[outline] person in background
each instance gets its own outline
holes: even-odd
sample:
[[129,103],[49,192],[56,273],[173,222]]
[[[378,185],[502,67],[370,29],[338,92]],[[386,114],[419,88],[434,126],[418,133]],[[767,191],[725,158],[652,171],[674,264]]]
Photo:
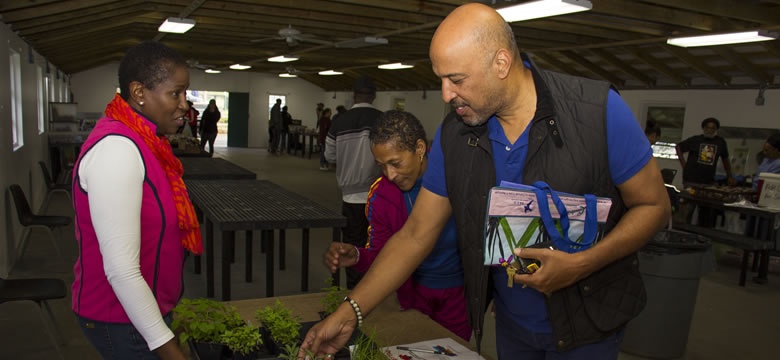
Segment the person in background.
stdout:
[[270,111],[269,126],[270,139],[269,140],[269,150],[271,154],[280,154],[278,150],[280,137],[282,126],[281,104],[282,100],[280,99],[276,99],[275,105],[273,105]]
[[[726,141],[722,137],[718,136],[718,131],[720,124],[718,119],[711,117],[703,120],[701,124],[703,134],[690,137],[677,144],[676,151],[679,160],[683,171],[683,182],[685,187],[690,186],[687,184],[700,184],[707,185],[716,183],[715,177],[718,158],[722,160],[723,166],[727,176],[727,183],[732,186],[736,185],[736,181],[732,175],[728,149]],[[687,159],[683,154],[687,153]]]
[[317,103],[316,106],[315,110],[316,116],[316,120],[318,120],[321,118],[322,112],[324,109],[324,104],[322,103]]
[[189,124],[191,132],[193,137],[197,138],[197,134],[199,133],[198,124],[198,120],[199,110],[195,109],[192,102],[188,100],[187,101],[189,108],[185,116],[186,118],[186,123]]
[[321,116],[318,120],[316,125],[319,131],[318,138],[318,145],[320,149],[320,168],[318,169],[325,171],[329,170],[329,165],[325,157],[325,143],[327,136],[332,124],[331,117],[331,108],[326,108],[321,112]]
[[[499,359],[543,360],[617,359],[625,324],[639,313],[645,304],[645,294],[638,268],[637,251],[668,222],[671,208],[660,173],[647,140],[632,111],[608,83],[538,69],[529,56],[520,53],[511,26],[491,7],[478,3],[468,3],[457,8],[440,23],[429,45],[433,71],[441,80],[442,99],[452,107],[434,137],[420,193],[404,226],[389,240],[364,277],[336,311],[311,328],[301,344],[300,358],[309,350],[317,355],[332,354],[341,348],[366,315],[411,275],[433,248],[448,219],[454,215],[463,270],[469,317],[479,351],[485,314],[491,295],[495,305],[496,347]],[[515,249],[513,256],[540,260],[542,266],[532,274],[516,274],[510,278],[503,267],[484,267],[484,225],[488,192],[504,180],[526,184],[544,181],[557,191],[575,194],[592,194],[613,199],[604,237],[591,247],[576,252],[531,248]]]
[[[325,160],[329,163],[335,163],[337,180],[342,193],[342,213],[347,219],[347,225],[342,230],[344,242],[357,246],[362,246],[366,243],[368,222],[365,213],[365,205],[369,189],[374,180],[381,174],[374,162],[370,147],[369,134],[382,112],[376,108],[372,104],[376,97],[376,88],[371,78],[361,77],[355,80],[353,88],[353,107],[338,117],[338,122],[332,124],[325,140]],[[347,276],[347,288],[352,289],[363,275],[359,272],[348,267],[345,272]]]
[[661,128],[654,119],[648,119],[646,122],[646,126],[644,131],[647,138],[651,145],[653,145],[660,139],[661,135]]
[[186,250],[198,255],[203,251],[199,224],[182,178],[183,169],[165,135],[174,133],[184,122],[187,110],[186,91],[189,86],[189,75],[186,60],[173,50],[158,42],[148,41],[129,49],[121,60],[118,71],[120,93],[116,94],[83,145],[73,173],[73,205],[76,217],[75,230],[79,253],[74,269],[74,281],[72,287],[72,309],[85,336],[104,359],[185,359],[170,328],[172,308],[178,303],[183,290],[182,273]]
[[289,152],[288,140],[289,138],[289,127],[291,124],[293,119],[292,118],[288,111],[288,108],[285,104],[282,108],[281,116],[282,114],[282,124],[281,133],[280,146],[279,151],[282,153]]
[[205,150],[206,143],[208,143],[210,156],[213,156],[214,152],[214,145],[218,132],[217,124],[221,118],[221,114],[216,104],[215,99],[211,99],[201,118],[201,139],[200,146],[202,151]]
[[332,117],[332,122],[335,122],[338,118],[341,115],[348,110],[342,105],[338,105],[336,108],[336,112]]
[[757,177],[761,172],[765,173],[780,174],[780,133],[775,133],[768,138],[764,144],[762,154],[763,154],[763,158],[759,164],[753,184],[757,184]]
[[[383,174],[371,186],[365,211],[369,222],[367,243],[362,248],[350,244],[333,242],[325,255],[325,265],[334,273],[338,267],[351,267],[362,273],[366,272],[389,238],[403,226],[421,189],[423,175],[427,165],[427,140],[424,128],[418,119],[411,113],[393,110],[383,113],[370,135],[371,151]],[[401,309],[416,309],[467,341],[471,338],[471,329],[468,322],[463,283],[463,274],[457,244],[457,237],[454,219],[450,217],[432,252],[396,292]]]

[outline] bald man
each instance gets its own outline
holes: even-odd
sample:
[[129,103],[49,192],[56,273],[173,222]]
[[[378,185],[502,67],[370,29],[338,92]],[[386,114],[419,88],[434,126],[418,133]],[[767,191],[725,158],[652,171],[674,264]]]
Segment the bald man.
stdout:
[[[607,83],[543,71],[519,51],[510,26],[489,6],[468,3],[455,9],[439,26],[429,46],[434,73],[442,80],[442,99],[454,108],[437,130],[419,197],[404,227],[389,240],[369,271],[340,308],[308,333],[301,349],[329,355],[342,347],[361,319],[405,280],[432,249],[438,235],[449,216],[454,215],[458,230],[458,244],[463,263],[470,320],[479,349],[485,311],[492,296],[495,306],[498,359],[616,359],[624,325],[641,311],[645,302],[645,292],[638,271],[636,252],[667,222],[671,210],[660,173],[647,140],[629,108]],[[576,253],[535,249],[515,249],[515,255],[541,260],[542,266],[532,275],[514,275],[513,282],[524,286],[508,287],[506,270],[483,266],[483,230],[488,190],[503,180],[529,184],[542,179],[558,191],[611,197],[613,202],[604,237],[592,247]]]

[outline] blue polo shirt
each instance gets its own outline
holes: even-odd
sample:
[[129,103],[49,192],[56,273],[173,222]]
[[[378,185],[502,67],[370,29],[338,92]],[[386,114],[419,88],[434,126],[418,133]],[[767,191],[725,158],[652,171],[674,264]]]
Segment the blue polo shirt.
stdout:
[[[652,149],[643,131],[628,106],[615,91],[610,89],[607,104],[607,138],[609,165],[613,182],[618,185],[623,183],[632,177],[649,162],[652,156]],[[552,333],[552,327],[549,321],[543,294],[529,287],[524,289],[520,286],[507,287],[507,276],[504,268],[494,267],[491,272],[494,282],[494,299],[496,307],[496,316],[508,316],[521,326],[532,332],[543,333]],[[528,145],[528,127],[514,144],[509,141],[496,117],[492,116],[488,121],[488,136],[491,142],[497,185],[504,180],[521,184]],[[448,198],[445,175],[443,154],[441,146],[441,125],[437,130],[431,149],[428,163],[422,185],[429,191]],[[538,96],[536,113],[534,119],[547,115],[552,109],[551,99]],[[473,206],[486,206],[484,203]],[[545,92],[536,91],[538,95]]]

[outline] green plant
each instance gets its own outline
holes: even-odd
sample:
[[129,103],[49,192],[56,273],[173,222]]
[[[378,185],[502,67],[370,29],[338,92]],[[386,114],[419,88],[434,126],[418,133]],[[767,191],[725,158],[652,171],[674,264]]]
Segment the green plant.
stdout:
[[387,356],[382,351],[382,346],[376,341],[376,333],[372,331],[371,333],[362,332],[354,342],[354,347],[351,353],[351,359],[370,360],[386,360]]
[[297,344],[300,336],[300,318],[293,314],[293,312],[277,299],[275,304],[256,311],[256,319],[266,327],[274,341],[282,347],[286,347],[290,344]]
[[244,322],[234,307],[226,305],[220,302],[204,298],[190,299],[184,298],[173,310],[173,320],[171,327],[175,330],[180,332],[179,337],[181,343],[184,344],[189,340],[200,342],[206,342],[219,343],[221,339],[221,335],[227,331],[244,325]]
[[232,351],[243,355],[247,355],[260,349],[262,343],[262,337],[257,327],[248,324],[243,326],[227,330],[221,335],[221,343],[225,344]]
[[331,314],[336,311],[336,310],[344,300],[347,295],[347,289],[343,287],[333,284],[333,278],[331,277],[326,279],[327,287],[320,289],[325,291],[325,295],[320,299],[320,301],[323,307],[325,315]]

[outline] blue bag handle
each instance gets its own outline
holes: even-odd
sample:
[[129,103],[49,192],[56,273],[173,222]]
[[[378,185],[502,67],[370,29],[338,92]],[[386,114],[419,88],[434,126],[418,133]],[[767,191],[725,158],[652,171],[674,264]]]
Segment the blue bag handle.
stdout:
[[[598,233],[597,202],[596,196],[592,194],[584,194],[586,206],[585,213],[585,224],[582,242],[577,242],[570,239],[569,234],[570,223],[567,210],[557,193],[546,183],[541,181],[536,181],[533,185],[536,196],[541,219],[548,235],[557,247],[568,252],[573,252],[590,247],[595,240]],[[547,193],[551,197],[558,213],[562,231],[562,233],[556,228],[551,214],[547,198]]]

